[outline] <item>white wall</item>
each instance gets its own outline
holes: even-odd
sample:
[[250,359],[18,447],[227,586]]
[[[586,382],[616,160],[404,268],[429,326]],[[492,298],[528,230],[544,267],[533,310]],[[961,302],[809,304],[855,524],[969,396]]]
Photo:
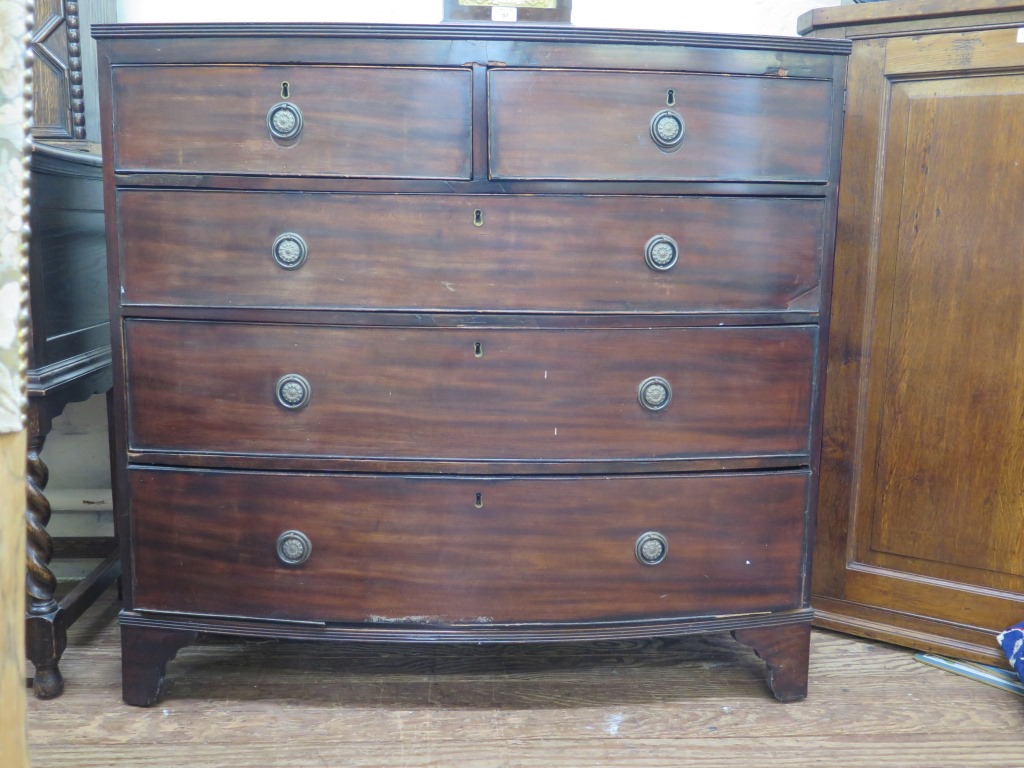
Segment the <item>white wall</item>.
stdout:
[[[573,0],[573,22],[575,26],[646,28],[731,33],[779,35],[796,35],[796,18],[803,12],[812,8],[839,4],[839,0],[716,0],[712,2],[697,2],[693,0]],[[271,0],[119,0],[119,19],[128,22],[232,22],[247,21],[302,22],[435,23],[441,20],[442,0],[315,0],[298,5]]]

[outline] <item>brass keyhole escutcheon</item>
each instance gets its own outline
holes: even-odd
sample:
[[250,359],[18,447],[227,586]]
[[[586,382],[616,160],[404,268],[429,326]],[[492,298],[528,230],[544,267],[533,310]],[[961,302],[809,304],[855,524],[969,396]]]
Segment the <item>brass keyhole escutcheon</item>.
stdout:
[[473,222],[476,227],[482,227],[484,223],[483,213],[482,209],[476,209],[474,212]]
[[482,493],[475,493],[475,499],[474,504],[475,508],[479,509],[483,507]]
[[666,105],[671,107],[676,105],[676,95],[674,89],[668,89],[666,93]]
[[483,348],[482,342],[478,341],[474,342],[473,349],[473,353],[475,358],[482,358],[484,353]]
[[286,99],[290,98],[290,83],[287,81],[282,81],[281,85],[280,96],[282,99]]

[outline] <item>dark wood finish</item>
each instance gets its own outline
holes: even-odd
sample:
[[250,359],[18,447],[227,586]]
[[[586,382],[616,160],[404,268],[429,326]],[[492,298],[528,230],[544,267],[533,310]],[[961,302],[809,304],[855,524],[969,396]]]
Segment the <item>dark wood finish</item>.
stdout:
[[34,22],[29,45],[33,55],[32,66],[32,138],[39,140],[77,140],[84,143],[86,136],[81,27],[78,2],[62,0],[38,0],[33,7]]
[[104,239],[101,161],[98,154],[37,144],[32,151],[31,180],[30,301],[32,321],[28,384],[30,394],[45,394],[95,370],[109,366],[109,315],[104,299],[106,295],[106,248]]
[[167,663],[172,660],[181,648],[195,641],[197,633],[193,630],[169,629],[141,626],[123,625],[121,632],[122,676],[122,696],[125,703],[137,706],[150,706],[156,703],[166,688],[165,674]]
[[[813,591],[821,625],[989,663],[1005,663],[994,635],[1024,615],[1024,525],[1020,513],[1024,443],[1020,432],[1024,322],[1020,244],[1024,234],[1019,215],[1024,196],[1017,160],[1024,123],[1024,49],[1017,41],[1017,28],[1024,25],[1024,11],[1018,3],[893,3],[829,10],[821,34],[845,33],[856,38],[850,73],[843,190],[840,203],[821,489]],[[920,34],[925,15],[929,34]]]
[[[433,311],[604,312],[718,313],[786,310],[818,312],[820,262],[825,226],[823,200],[736,198],[500,196],[257,194],[126,189],[119,193],[121,269],[126,290],[124,304],[288,308],[319,308]],[[297,270],[282,270],[270,256],[275,238],[288,231],[300,235],[308,246],[307,261]],[[670,270],[659,273],[645,265],[644,248],[659,233],[672,237],[679,245],[678,263]],[[220,221],[236,221],[239,229],[225,229]],[[479,210],[483,225],[473,223]]]
[[94,144],[99,140],[95,45],[89,33],[91,24],[114,21],[116,14],[116,0],[34,0],[29,47],[32,53],[32,136],[34,141],[80,149]]
[[[120,258],[110,264],[118,373],[115,435],[120,532],[129,539],[123,624],[132,642],[147,643],[134,629],[323,640],[507,643],[633,638],[759,628],[758,646],[779,677],[783,698],[796,696],[792,670],[806,667],[808,647],[792,640],[791,626],[808,624],[808,558],[818,454],[819,373],[828,305],[846,44],[760,38],[490,26],[215,25],[98,27],[104,71],[107,235]],[[263,122],[270,104],[252,87],[258,80],[280,87],[281,75],[321,94],[298,144],[275,147]],[[661,151],[633,153],[670,87],[694,102],[693,166]],[[158,647],[124,657],[127,701],[152,703],[168,652]],[[657,275],[643,264],[643,245],[664,230],[681,242],[677,271]],[[271,261],[272,240],[287,230],[308,238],[308,261],[286,275]],[[313,538],[313,557],[296,568],[277,564],[277,535],[303,529]],[[309,378],[313,399],[291,412],[275,402],[275,383],[288,372]],[[662,412],[647,412],[637,400],[640,382],[664,375],[675,396]],[[653,530],[668,534],[669,556],[657,566],[637,562],[637,538]],[[536,172],[517,158],[562,157],[554,176],[516,181],[495,177]],[[428,82],[407,104],[380,86],[415,76]],[[349,130],[362,138],[357,155],[346,156],[341,141],[304,156],[312,145]],[[538,80],[537,100],[502,90],[503,81]],[[180,106],[196,90],[203,108],[183,127]],[[323,85],[344,80],[363,101]]]
[[[59,662],[65,647],[66,629],[96,597],[96,589],[82,588],[58,603],[55,595],[56,580],[50,568],[54,545],[46,528],[52,512],[44,491],[50,474],[41,454],[53,420],[69,405],[110,389],[112,382],[109,339],[109,319],[106,301],[106,251],[104,242],[102,185],[99,155],[39,144],[33,147],[31,171],[31,233],[29,259],[31,326],[26,390],[29,398],[26,519],[26,655],[34,666],[33,689],[39,698],[52,698],[64,691]],[[84,583],[102,590],[118,575],[119,562],[95,569]]]
[[[732,76],[532,70],[508,70],[489,73],[489,124],[491,176],[497,178],[574,179],[636,179],[786,181],[824,181],[828,179],[832,88],[828,82],[795,79]],[[673,110],[685,120],[685,137],[675,151],[662,151],[650,136],[652,118],[667,107],[669,90],[674,91]]]
[[499,645],[521,645],[529,643],[611,642],[652,638],[663,638],[715,632],[726,632],[752,626],[781,629],[795,623],[808,623],[812,611],[808,608],[758,615],[743,615],[668,619],[657,622],[594,622],[570,624],[533,624],[505,626],[483,624],[446,626],[398,625],[369,623],[351,624],[325,624],[314,622],[262,621],[216,617],[182,616],[153,612],[123,611],[120,616],[121,625],[163,629],[187,628],[202,634],[304,641],[379,642],[430,644],[439,643],[455,643]]
[[112,537],[81,537],[77,536],[71,537],[66,536],[53,539],[54,556],[58,558],[81,559],[104,559],[117,549],[116,540]]
[[[807,453],[814,327],[732,329],[592,330],[432,329],[359,329],[129,320],[124,325],[131,448],[187,452],[411,459],[557,460],[702,457]],[[275,395],[278,379],[293,372],[307,378],[312,393],[308,405],[293,411],[280,406]],[[650,376],[663,376],[673,388],[673,399],[663,410],[651,412],[640,405],[637,388]]]
[[[272,474],[131,469],[129,483],[135,526],[134,604],[137,610],[329,622],[423,625],[503,624],[640,620],[661,617],[792,609],[800,606],[800,553],[806,516],[807,473],[510,479],[489,477],[445,478]],[[295,527],[312,540],[311,558],[298,567],[281,564],[274,549],[278,535]],[[633,554],[637,537],[653,529],[668,538],[668,555],[659,565],[643,566]]]
[[[119,171],[132,170],[183,172],[421,178],[468,178],[470,174],[470,110],[472,82],[471,70],[343,67],[233,67],[227,69],[204,67],[118,67],[112,74],[114,118],[121,128],[113,145],[113,164]],[[288,142],[273,140],[267,129],[267,114],[273,105],[284,102],[296,105],[302,112],[303,126],[297,138]],[[282,95],[287,81],[289,96]]]
[[800,701],[806,698],[808,685],[808,652],[810,641],[811,621],[787,625],[784,629],[747,628],[732,631],[733,637],[738,641],[753,648],[758,657],[766,662],[768,684],[777,699],[784,702]]

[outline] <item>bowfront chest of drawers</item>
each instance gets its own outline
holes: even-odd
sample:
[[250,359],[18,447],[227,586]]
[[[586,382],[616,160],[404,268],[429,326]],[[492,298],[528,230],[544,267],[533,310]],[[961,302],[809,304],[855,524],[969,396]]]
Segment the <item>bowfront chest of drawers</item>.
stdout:
[[783,701],[805,696],[810,618],[807,565],[816,488],[822,351],[826,334],[846,42],[530,27],[192,26],[98,26],[116,399],[117,487],[126,579],[122,618],[124,700],[135,705],[157,700],[169,658],[200,633],[343,641],[488,642],[588,641],[730,630],[767,662],[771,689]]

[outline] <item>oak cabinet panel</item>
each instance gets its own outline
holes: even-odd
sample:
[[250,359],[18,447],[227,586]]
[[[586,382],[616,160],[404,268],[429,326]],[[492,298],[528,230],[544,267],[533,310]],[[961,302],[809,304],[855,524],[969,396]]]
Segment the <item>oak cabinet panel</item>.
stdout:
[[820,10],[809,20],[820,35],[844,34],[853,37],[837,245],[813,595],[819,622],[826,626],[985,662],[1005,662],[994,635],[1024,616],[1024,302],[1024,227],[1020,215],[1024,196],[1024,60],[1016,36],[1024,14],[980,1],[951,14],[912,19],[887,18],[883,7]]

